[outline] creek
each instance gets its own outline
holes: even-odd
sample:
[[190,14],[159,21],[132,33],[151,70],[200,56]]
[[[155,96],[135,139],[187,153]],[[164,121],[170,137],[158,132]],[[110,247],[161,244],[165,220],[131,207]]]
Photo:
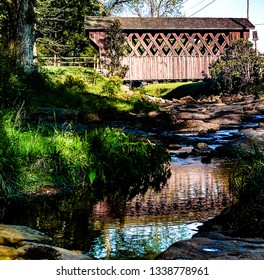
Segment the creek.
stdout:
[[[216,106],[208,109],[217,111],[212,116],[216,115],[223,121],[223,115],[229,117],[219,131],[208,133],[184,133],[168,129],[160,131],[153,130],[149,132],[138,130],[133,126],[117,123],[113,126],[125,128],[124,131],[137,134],[141,137],[148,137],[166,140],[171,153],[171,175],[162,189],[157,192],[150,187],[144,194],[138,194],[129,200],[121,193],[111,193],[105,198],[92,193],[81,193],[58,195],[36,195],[21,199],[12,200],[5,204],[0,202],[0,222],[5,224],[24,225],[43,232],[52,238],[56,246],[71,250],[79,250],[96,259],[153,259],[161,252],[177,241],[191,238],[197,232],[198,226],[207,220],[214,217],[230,204],[230,199],[228,188],[231,161],[214,157],[204,160],[206,156],[199,154],[192,154],[193,147],[198,143],[205,143],[210,151],[214,150],[227,144],[239,141],[245,137],[244,133],[250,136],[259,136],[259,140],[263,140],[263,126],[258,125],[263,121],[264,106],[260,104],[259,114],[251,105]],[[246,121],[242,122],[229,113],[239,111],[237,116],[245,115],[244,110],[248,113]],[[229,157],[228,151],[219,149],[220,153],[225,152],[227,157]]]
[[[230,168],[224,160],[213,161],[209,164],[202,164],[200,156],[189,156],[185,158],[179,157],[180,151],[171,151],[171,175],[163,188],[157,192],[150,187],[146,193],[137,195],[128,201],[122,198],[122,194],[111,196],[98,200],[91,194],[85,196],[81,194],[57,196],[49,195],[31,197],[9,201],[1,210],[1,222],[7,224],[24,225],[43,232],[54,239],[55,245],[66,249],[81,251],[96,259],[151,259],[177,241],[191,238],[196,232],[198,227],[206,220],[215,216],[230,203],[227,187]],[[223,139],[226,135],[230,136],[235,131],[225,132],[221,131],[217,137]],[[185,142],[190,142],[192,137],[198,137],[189,134],[181,135]],[[190,150],[191,146],[182,146],[182,151]]]

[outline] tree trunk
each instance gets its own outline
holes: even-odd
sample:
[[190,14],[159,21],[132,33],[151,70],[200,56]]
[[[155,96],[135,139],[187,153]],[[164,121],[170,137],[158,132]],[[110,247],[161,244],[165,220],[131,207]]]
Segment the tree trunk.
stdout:
[[34,27],[36,18],[34,8],[34,0],[5,0],[8,7],[9,19],[9,48],[11,53],[14,57],[17,65],[25,69],[25,71],[29,72],[33,70],[33,60],[34,56],[33,54],[33,50],[35,39],[35,32]]

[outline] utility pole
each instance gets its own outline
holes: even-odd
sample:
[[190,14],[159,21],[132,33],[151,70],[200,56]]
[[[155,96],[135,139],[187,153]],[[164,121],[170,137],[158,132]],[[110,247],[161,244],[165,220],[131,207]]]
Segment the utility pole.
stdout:
[[249,19],[249,0],[247,0],[247,19]]

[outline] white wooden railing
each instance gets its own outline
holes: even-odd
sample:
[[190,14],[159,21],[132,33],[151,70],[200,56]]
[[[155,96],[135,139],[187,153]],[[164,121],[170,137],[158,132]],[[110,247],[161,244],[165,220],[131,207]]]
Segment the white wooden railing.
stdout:
[[99,59],[97,56],[91,57],[63,57],[55,55],[52,57],[38,57],[38,60],[40,64],[47,66],[51,66],[60,67],[64,66],[71,67],[90,67],[96,69],[100,68],[99,62],[100,63]]

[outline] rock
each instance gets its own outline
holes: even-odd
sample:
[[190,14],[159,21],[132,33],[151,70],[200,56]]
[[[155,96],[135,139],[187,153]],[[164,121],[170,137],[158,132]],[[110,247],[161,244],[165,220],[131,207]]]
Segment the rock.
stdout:
[[179,144],[169,144],[168,148],[171,150],[178,150],[182,148],[183,147]]
[[75,252],[57,247],[44,244],[30,243],[26,242],[24,246],[20,247],[16,250],[15,249],[14,255],[15,259],[32,260],[39,260],[43,259],[50,260],[90,260],[92,259],[88,256],[84,255],[80,253]]
[[209,156],[206,156],[202,157],[201,162],[205,164],[210,164],[212,160],[211,156],[207,155]]
[[96,123],[101,121],[101,117],[98,114],[85,112],[81,112],[80,114],[79,112],[78,120],[82,123]]
[[14,260],[19,259],[27,260],[28,259],[33,259],[38,260],[42,259],[57,260],[74,260],[91,259],[89,256],[79,253],[57,247],[47,244],[52,242],[52,239],[48,237],[43,233],[25,226],[13,225],[6,225],[0,224],[0,259]]
[[219,233],[209,232],[207,233],[199,234],[190,239],[177,242],[172,245],[166,250],[157,256],[156,259],[161,260],[175,260],[180,259],[203,260],[236,260],[240,259],[249,260],[264,260],[264,240],[259,238],[232,238]]
[[209,96],[204,96],[200,98],[199,98],[198,102],[205,103],[222,103],[222,101],[220,97],[220,96],[211,95]]
[[182,104],[182,101],[178,99],[174,98],[172,99],[173,103],[180,104]]
[[34,242],[43,243],[47,243],[52,241],[52,239],[44,235],[45,234],[35,230],[28,227],[16,225],[6,225],[0,224],[0,245],[15,245],[23,241]]
[[148,113],[148,117],[153,118],[154,118],[160,115],[160,112],[154,111],[152,111]]
[[184,159],[190,156],[190,153],[186,152],[181,152],[177,154],[177,157]]
[[197,102],[193,97],[189,96],[185,96],[185,97],[180,98],[181,103],[184,104],[190,104],[197,103]]
[[208,144],[203,142],[200,142],[196,144],[195,145],[194,147],[200,150],[201,149],[207,149],[208,148]]
[[201,131],[206,132],[210,130],[211,131],[216,131],[220,129],[220,126],[217,124],[210,122],[205,122],[201,120],[187,120],[179,124],[181,125],[180,130],[183,132],[199,132]]
[[233,102],[234,100],[233,96],[231,95],[225,95],[221,97],[221,102],[223,103],[227,103],[228,104]]
[[231,158],[235,156],[235,152],[234,148],[230,145],[224,145],[226,146],[220,145],[222,146],[217,146],[212,154],[213,154],[214,157],[223,158],[228,157],[226,158]]
[[251,102],[255,101],[256,98],[255,95],[245,95],[247,96],[243,96],[242,101],[246,103],[253,103]]
[[264,128],[261,124],[259,127],[259,128],[254,129],[252,128],[242,130],[242,131],[245,135],[245,136],[256,140],[257,142],[258,143],[263,146],[264,144],[264,136],[263,138],[264,132]]
[[209,147],[207,143],[201,142],[194,144],[194,148],[193,148],[191,153],[194,155],[203,156],[202,162],[210,161],[211,159],[211,154],[213,150],[213,149]]
[[210,122],[220,125],[237,125],[241,124],[243,115],[241,114],[230,114],[227,116],[225,115],[217,118],[211,119]]
[[176,115],[178,119],[195,120],[202,120],[209,119],[210,117],[210,115],[205,113],[191,112],[186,111],[184,112],[178,112]]

